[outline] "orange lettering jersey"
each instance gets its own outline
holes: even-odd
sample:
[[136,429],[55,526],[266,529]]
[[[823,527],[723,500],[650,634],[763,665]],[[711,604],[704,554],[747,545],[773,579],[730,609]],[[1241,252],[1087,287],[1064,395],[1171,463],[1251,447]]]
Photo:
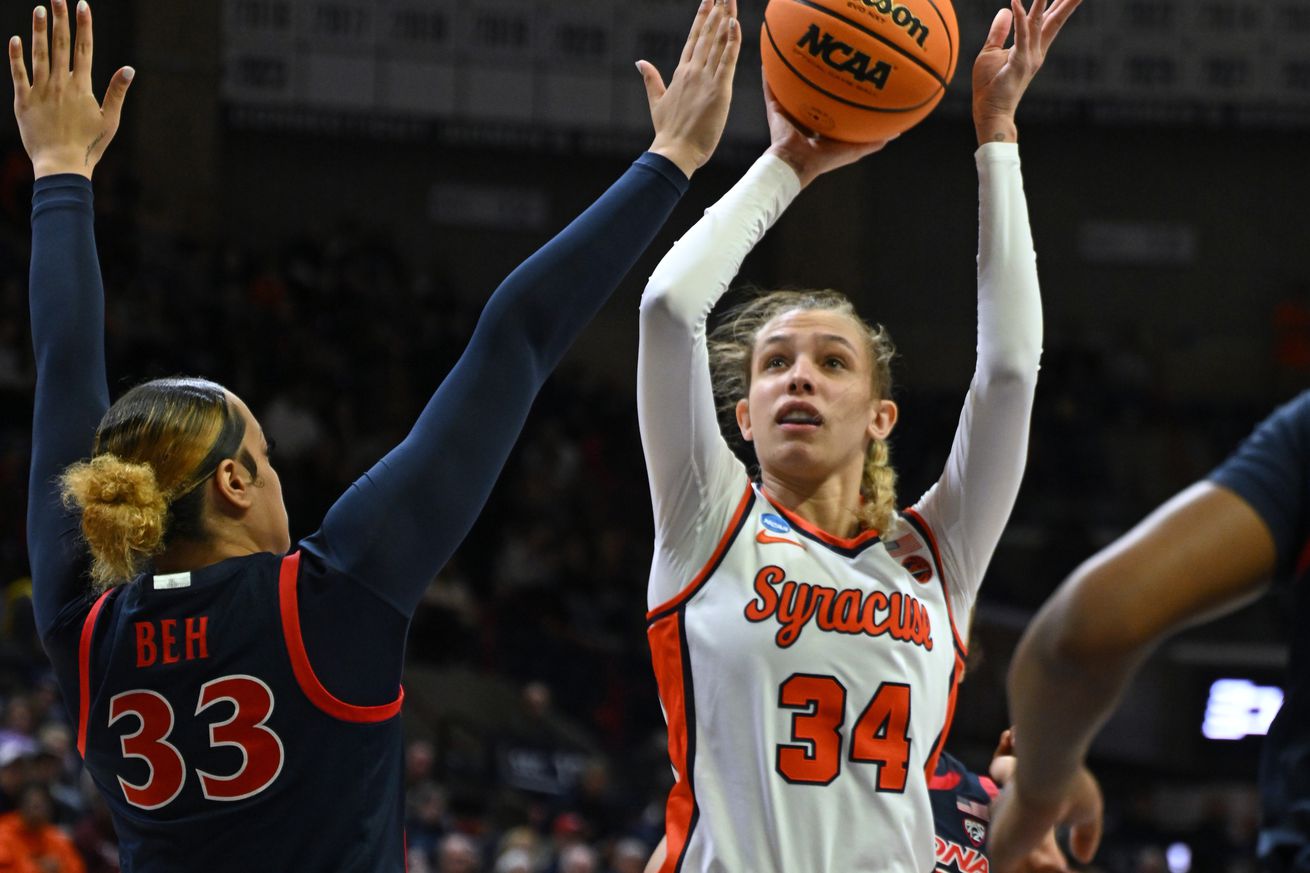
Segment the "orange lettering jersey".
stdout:
[[[770,502],[758,486],[748,484],[711,560],[676,598],[650,612],[648,632],[678,780],[668,806],[669,869],[685,871],[845,871],[886,869],[888,857],[915,858],[917,871],[933,868],[933,829],[925,773],[931,774],[948,727],[964,648],[955,633],[941,568],[930,533],[913,513],[904,516],[884,542],[873,530],[847,541],[831,537]],[[788,833],[805,833],[805,841],[788,839]],[[715,822],[713,829],[699,826],[703,817]]]
[[927,778],[951,720],[953,693],[963,647],[950,619],[966,621],[1018,493],[1024,465],[1042,336],[1040,297],[1017,146],[991,142],[979,149],[978,359],[942,476],[887,531],[841,540],[816,530],[774,504],[753,484],[720,433],[706,339],[706,319],[749,253],[800,190],[800,181],[786,163],[767,154],[680,240],[656,269],[642,298],[638,368],[638,409],[655,522],[655,546],[648,592],[648,631],[677,782],[666,806],[667,859],[660,873],[925,873],[934,867],[934,839]]

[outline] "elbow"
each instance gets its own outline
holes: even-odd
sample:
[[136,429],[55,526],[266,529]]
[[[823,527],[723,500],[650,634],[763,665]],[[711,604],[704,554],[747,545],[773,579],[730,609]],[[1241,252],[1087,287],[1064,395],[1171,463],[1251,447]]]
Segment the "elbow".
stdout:
[[1000,356],[981,362],[977,376],[977,386],[984,391],[1032,398],[1035,394],[1038,381],[1040,350],[1035,352],[1011,354]]
[[686,307],[679,307],[673,285],[656,277],[649,282],[644,291],[639,304],[639,324],[643,333],[654,326],[673,327],[684,333],[693,330],[696,324],[697,314],[686,311]]
[[1134,590],[1133,580],[1120,576],[1112,577],[1104,567],[1080,568],[1041,612],[1035,622],[1031,634],[1035,655],[1052,671],[1072,677],[1104,676],[1126,670],[1146,656],[1158,641],[1153,628],[1131,605],[1115,597],[1107,598],[1104,592]]

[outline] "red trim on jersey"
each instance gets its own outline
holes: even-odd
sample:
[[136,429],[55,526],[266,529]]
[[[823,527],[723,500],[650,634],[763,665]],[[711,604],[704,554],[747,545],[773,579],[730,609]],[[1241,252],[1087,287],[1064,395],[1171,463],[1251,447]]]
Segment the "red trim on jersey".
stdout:
[[735,511],[713,553],[695,577],[679,593],[669,600],[648,611],[646,620],[651,621],[659,614],[676,608],[692,596],[708,577],[713,569],[717,566],[730,544],[746,510],[750,506],[753,493],[752,487],[748,480],[746,487]]
[[914,520],[926,536],[930,550],[937,566],[955,644],[961,654],[967,656],[968,650],[959,631],[953,612],[950,593],[945,576],[944,567],[939,547],[932,529],[918,512],[912,508],[907,508],[903,514]]
[[955,663],[950,679],[951,684],[945,718],[934,750],[925,766],[925,777],[930,780],[934,777],[942,751],[944,750],[954,717],[960,681],[964,674],[965,664],[963,655],[957,651]]
[[678,776],[667,800],[665,833],[667,839],[665,860],[658,873],[674,873],[687,844],[696,809],[689,768],[689,726],[681,636],[682,613],[673,612],[648,627],[648,636],[659,694],[668,726],[668,749],[670,761]]
[[109,596],[117,589],[111,588],[103,593],[95,602],[84,621],[79,644],[79,706],[77,748],[80,756],[85,759],[90,703],[90,655],[96,621]]
[[979,775],[979,781],[983,789],[993,801],[999,795],[1000,789],[994,781],[989,777],[985,775]]
[[761,490],[771,505],[781,513],[791,524],[823,542],[831,546],[842,549],[856,549],[874,539],[879,538],[880,532],[872,529],[863,531],[851,538],[841,538],[824,531],[787,508],[780,505],[769,495],[762,485]]
[[962,780],[962,775],[958,772],[952,770],[944,774],[931,776],[928,781],[928,786],[930,790],[937,791],[948,791],[956,788]]
[[388,704],[371,706],[359,706],[346,703],[334,696],[323,686],[313,670],[304,644],[299,620],[297,583],[300,555],[299,550],[286,556],[282,562],[279,581],[279,599],[283,632],[294,673],[302,691],[315,706],[325,713],[343,721],[355,723],[379,723],[393,718],[400,712],[404,697],[403,686],[394,701]]
[[1296,577],[1298,578],[1306,574],[1310,567],[1310,540],[1305,543],[1296,565]]

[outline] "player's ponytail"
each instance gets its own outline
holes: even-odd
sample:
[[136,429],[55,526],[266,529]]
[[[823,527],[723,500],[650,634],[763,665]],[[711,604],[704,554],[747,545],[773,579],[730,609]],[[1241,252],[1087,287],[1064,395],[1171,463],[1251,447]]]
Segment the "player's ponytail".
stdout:
[[[743,441],[736,423],[735,408],[741,398],[748,397],[751,383],[751,364],[757,339],[763,327],[779,315],[796,310],[832,311],[847,316],[859,326],[871,358],[873,395],[877,400],[890,398],[892,390],[891,363],[895,355],[895,348],[887,331],[881,325],[872,325],[861,318],[845,295],[833,290],[783,290],[760,294],[728,310],[708,336],[710,367],[721,432],[737,454],[750,466],[754,466],[753,451]],[[896,474],[890,463],[890,448],[886,440],[875,440],[869,446],[861,484],[863,504],[857,516],[862,529],[887,530],[895,517],[896,495]]]
[[861,529],[887,531],[894,520],[896,512],[896,473],[890,462],[890,448],[887,440],[875,440],[870,443],[866,458],[861,485],[861,492],[864,502],[858,514]]
[[98,591],[130,580],[145,570],[150,560],[176,540],[204,541],[206,535],[202,518],[204,502],[202,485],[224,458],[238,456],[245,429],[244,419],[230,405],[224,388],[202,379],[162,379],[135,386],[108,409],[97,431],[91,460],[71,465],[61,476],[64,503],[80,512],[82,531],[92,557],[91,576]]

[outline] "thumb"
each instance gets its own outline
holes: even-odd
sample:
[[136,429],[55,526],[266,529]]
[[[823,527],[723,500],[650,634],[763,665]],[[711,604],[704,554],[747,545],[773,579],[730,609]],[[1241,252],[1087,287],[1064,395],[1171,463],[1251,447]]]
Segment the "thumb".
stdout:
[[1084,863],[1090,863],[1095,854],[1101,839],[1102,822],[1099,817],[1092,820],[1076,824],[1071,828],[1069,836],[1069,846],[1072,853],[1079,860]]
[[666,91],[665,85],[659,72],[653,65],[644,60],[639,60],[636,65],[639,72],[642,76],[646,91],[649,105],[653,109],[658,101],[663,97]]
[[109,122],[116,127],[118,123],[127,91],[135,75],[135,69],[129,66],[121,68],[115,73],[108,86],[102,106],[102,111]]

